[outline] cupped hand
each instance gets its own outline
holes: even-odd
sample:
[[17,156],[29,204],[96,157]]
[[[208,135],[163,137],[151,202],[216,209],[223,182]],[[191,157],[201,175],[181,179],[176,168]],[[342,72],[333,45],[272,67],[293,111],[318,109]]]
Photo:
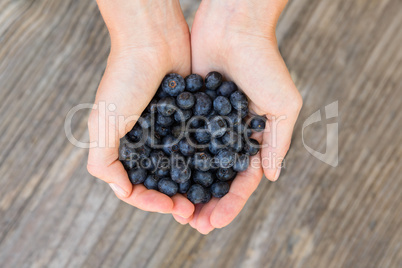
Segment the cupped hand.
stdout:
[[143,210],[165,213],[172,213],[187,218],[194,214],[194,205],[182,195],[177,195],[172,198],[153,190],[148,190],[142,185],[132,186],[127,174],[118,158],[119,141],[133,126],[154,95],[164,76],[168,73],[175,72],[185,76],[191,72],[190,44],[190,37],[188,27],[184,19],[178,0],[158,1],[128,1],[120,0],[116,1],[98,0],[99,8],[108,28],[111,39],[111,49],[104,75],[97,91],[95,103],[88,122],[91,146],[89,153],[87,169],[92,175],[108,183],[120,199]]
[[188,223],[202,233],[207,234],[215,228],[221,228],[229,224],[239,213],[251,195],[257,187],[264,173],[269,180],[274,181],[279,178],[281,163],[289,148],[294,125],[302,105],[302,99],[293,82],[278,49],[275,34],[275,27],[280,14],[285,6],[286,1],[267,1],[253,0],[235,1],[203,0],[196,15],[192,29],[191,43],[192,47],[192,72],[204,76],[212,70],[220,72],[229,80],[234,81],[246,94],[250,100],[250,112],[268,117],[265,131],[254,136],[263,146],[259,154],[251,158],[251,164],[248,170],[238,175],[232,184],[229,193],[220,200],[214,198],[207,204],[196,205],[194,216],[187,219],[174,215],[177,221],[183,224]]

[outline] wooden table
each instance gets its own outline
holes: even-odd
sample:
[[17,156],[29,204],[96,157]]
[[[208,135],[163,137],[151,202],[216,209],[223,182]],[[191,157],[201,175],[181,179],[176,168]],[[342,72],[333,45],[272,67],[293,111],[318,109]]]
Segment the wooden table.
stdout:
[[[1,0],[0,8],[0,267],[144,267],[361,267],[402,267],[402,44],[402,2],[398,0],[299,0],[290,2],[279,23],[277,33],[281,51],[304,100],[304,107],[296,126],[292,147],[287,159],[285,171],[277,183],[263,181],[238,218],[228,227],[205,236],[199,234],[190,227],[177,224],[171,216],[144,212],[118,201],[107,185],[91,177],[86,170],[87,151],[73,146],[65,137],[64,120],[70,108],[81,103],[91,103],[104,69],[110,45],[107,32],[94,1],[88,0],[30,0]],[[329,121],[339,124],[339,165],[335,167],[325,164],[308,153],[302,142],[303,123],[310,115],[336,101],[339,106],[339,117]],[[307,127],[304,131],[306,145],[325,153],[326,125],[325,121]],[[73,121],[73,134],[81,140],[87,140],[87,110],[77,114]],[[200,1],[182,1],[189,24]]]

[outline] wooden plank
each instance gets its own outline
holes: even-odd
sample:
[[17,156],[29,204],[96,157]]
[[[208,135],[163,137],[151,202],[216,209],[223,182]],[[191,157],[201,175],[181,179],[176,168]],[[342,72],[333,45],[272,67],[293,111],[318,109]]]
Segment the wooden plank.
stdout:
[[[2,267],[212,267],[402,267],[402,182],[401,178],[402,138],[401,88],[402,70],[402,3],[398,0],[353,1],[307,0],[290,1],[280,20],[277,31],[280,49],[304,100],[304,107],[296,127],[291,151],[286,160],[286,167],[279,182],[273,183],[264,180],[239,216],[230,226],[204,237],[189,227],[177,224],[170,216],[144,212],[118,201],[105,184],[92,178],[86,171],[87,151],[73,147],[65,137],[63,126],[66,114],[75,104],[92,102],[105,66],[110,45],[108,34],[94,1],[52,1],[48,0],[28,1],[2,0],[0,5],[0,262]],[[339,101],[339,138],[340,162],[338,167],[333,168],[317,160],[304,149],[301,136],[303,122],[313,113],[334,101]],[[317,124],[305,130],[305,141],[309,146],[325,152],[325,124]],[[87,139],[86,123],[88,115],[87,110],[74,117],[73,128],[76,137]],[[200,0],[181,0],[182,7],[190,26]]]

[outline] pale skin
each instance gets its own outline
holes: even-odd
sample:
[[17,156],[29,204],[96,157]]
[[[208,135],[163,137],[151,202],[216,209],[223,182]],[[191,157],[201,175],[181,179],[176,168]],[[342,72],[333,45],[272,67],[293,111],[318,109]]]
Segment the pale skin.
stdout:
[[[277,47],[275,29],[278,18],[286,4],[286,0],[230,0],[226,1],[214,0],[203,0],[194,20],[191,36],[180,7],[178,0],[159,1],[143,0],[122,1],[98,0],[98,4],[109,31],[112,45],[107,67],[96,96],[95,104],[103,102],[116,104],[116,109],[108,112],[106,118],[93,109],[89,119],[90,140],[97,142],[100,136],[99,131],[103,123],[107,128],[106,139],[117,146],[96,147],[89,150],[88,169],[91,174],[109,184],[120,199],[134,206],[146,211],[169,213],[181,224],[189,224],[203,234],[207,234],[214,229],[228,226],[240,212],[251,195],[255,191],[264,173],[270,181],[276,181],[280,174],[280,163],[289,149],[293,128],[302,105],[302,100],[291,78]],[[275,165],[254,165],[246,171],[239,174],[232,184],[229,193],[221,199],[213,198],[208,204],[195,206],[183,196],[178,194],[171,198],[161,193],[147,189],[142,185],[132,186],[122,165],[118,160],[118,142],[134,125],[135,121],[117,125],[107,119],[110,115],[127,117],[141,114],[151,100],[164,76],[168,73],[175,72],[185,76],[191,73],[196,73],[204,76],[211,71],[221,72],[227,80],[233,81],[246,93],[250,100],[250,109],[252,113],[267,116],[269,122],[264,133],[254,134],[254,138],[264,145],[260,153],[251,158],[261,164],[261,159],[274,156]]]

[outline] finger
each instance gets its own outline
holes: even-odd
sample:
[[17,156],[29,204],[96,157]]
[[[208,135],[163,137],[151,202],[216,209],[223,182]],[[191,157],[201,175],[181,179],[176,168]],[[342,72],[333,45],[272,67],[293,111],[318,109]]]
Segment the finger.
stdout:
[[172,199],[166,195],[161,193],[154,190],[148,190],[145,186],[141,185],[134,185],[132,193],[128,198],[124,198],[118,197],[123,201],[133,206],[145,211],[165,213],[172,213],[174,204]]
[[[226,226],[234,220],[234,219],[240,212],[251,195],[256,189],[261,180],[263,173],[261,163],[260,152],[258,154],[250,158],[250,167],[245,171],[239,173],[232,183],[228,194],[221,198],[212,212],[210,218],[211,225],[216,228],[221,228]],[[262,139],[260,134],[254,134],[252,137],[258,140]]]
[[210,221],[210,217],[217,204],[219,200],[218,198],[212,198],[208,203],[203,205],[199,213],[196,224],[196,229],[202,234],[206,235],[212,231],[214,229],[216,229],[212,225]]
[[172,200],[174,204],[174,205],[172,213],[181,217],[187,219],[193,215],[195,208],[195,206],[184,196],[180,194],[177,194],[172,197]]
[[184,218],[178,215],[172,214],[175,220],[181,224],[183,225],[187,224],[192,220],[193,216],[192,214],[189,218]]
[[202,209],[202,207],[206,204],[196,204],[195,207],[195,209],[192,220],[189,223],[192,228],[197,229],[197,222],[200,212]]

